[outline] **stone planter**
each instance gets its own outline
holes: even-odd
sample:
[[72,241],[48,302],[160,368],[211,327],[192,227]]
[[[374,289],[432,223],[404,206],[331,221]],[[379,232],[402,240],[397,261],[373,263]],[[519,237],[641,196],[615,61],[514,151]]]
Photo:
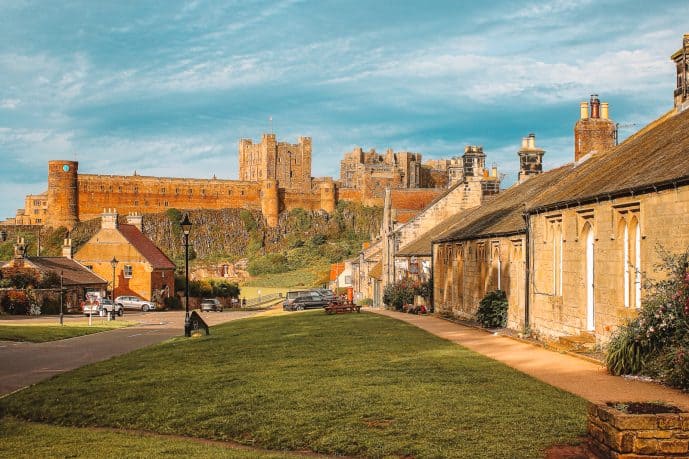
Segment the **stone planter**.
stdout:
[[[677,408],[665,405],[649,403],[610,403],[606,405],[590,403],[588,417],[588,434],[591,449],[602,458],[620,459],[625,458],[689,458],[689,412],[681,412]],[[627,408],[625,412],[618,408]]]

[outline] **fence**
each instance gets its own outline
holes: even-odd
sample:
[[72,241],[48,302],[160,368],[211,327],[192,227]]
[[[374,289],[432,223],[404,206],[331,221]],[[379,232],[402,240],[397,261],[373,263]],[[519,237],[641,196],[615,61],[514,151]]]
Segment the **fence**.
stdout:
[[254,306],[280,298],[282,298],[282,293],[273,293],[271,294],[258,296],[258,297],[247,300],[245,304],[242,305],[242,307],[250,307]]

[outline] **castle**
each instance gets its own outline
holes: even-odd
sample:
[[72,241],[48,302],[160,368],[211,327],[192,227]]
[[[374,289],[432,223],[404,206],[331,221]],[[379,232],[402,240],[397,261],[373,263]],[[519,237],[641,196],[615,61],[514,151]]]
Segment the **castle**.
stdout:
[[41,225],[71,229],[80,221],[99,218],[104,208],[118,209],[119,213],[159,213],[171,208],[184,209],[208,209],[243,208],[260,210],[270,228],[277,226],[281,212],[297,208],[332,213],[338,200],[359,202],[370,206],[383,204],[383,188],[394,187],[393,204],[401,221],[409,219],[441,193],[448,182],[447,168],[443,170],[421,165],[421,153],[393,153],[390,149],[385,157],[372,153],[365,155],[360,151],[346,154],[342,164],[343,182],[338,183],[329,177],[311,177],[312,146],[310,137],[300,137],[297,144],[278,142],[274,133],[263,135],[260,144],[248,139],[241,139],[239,143],[239,180],[176,178],[134,175],[129,176],[115,175],[80,174],[78,161],[54,160],[48,162],[48,190],[42,194],[26,196],[24,208],[18,210],[15,218],[7,220],[4,224]]

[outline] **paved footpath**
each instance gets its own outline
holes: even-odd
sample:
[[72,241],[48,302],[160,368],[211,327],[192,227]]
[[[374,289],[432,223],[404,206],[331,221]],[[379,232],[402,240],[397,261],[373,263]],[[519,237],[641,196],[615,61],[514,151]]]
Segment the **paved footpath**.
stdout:
[[[0,341],[0,396],[36,383],[55,375],[92,363],[108,359],[114,356],[121,355],[183,334],[184,311],[172,312],[156,312],[130,315],[125,313],[125,319],[138,321],[139,325],[62,340],[43,343],[16,342]],[[261,311],[234,312],[202,313],[203,318],[211,325],[252,316]],[[56,318],[46,319],[25,319],[33,324],[47,320],[56,321]]]
[[523,342],[431,316],[419,316],[392,311],[368,308],[368,311],[383,315],[407,322],[435,335],[461,345],[476,352],[492,358],[542,381],[593,402],[622,401],[661,401],[673,404],[689,411],[689,394],[653,383],[639,381],[609,375],[603,366],[566,354],[548,350],[536,345]]

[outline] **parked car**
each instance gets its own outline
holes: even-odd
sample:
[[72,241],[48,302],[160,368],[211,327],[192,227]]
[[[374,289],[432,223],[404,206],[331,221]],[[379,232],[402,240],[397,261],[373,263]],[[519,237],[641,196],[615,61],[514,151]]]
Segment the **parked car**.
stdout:
[[322,308],[328,305],[331,302],[318,293],[314,291],[309,291],[311,292],[306,292],[298,296],[288,305],[287,310],[301,310],[315,308]]
[[297,290],[295,291],[291,291],[287,292],[285,299],[283,303],[283,310],[290,310],[292,302],[300,295],[310,292],[307,290]]
[[335,293],[328,289],[322,288],[319,288],[312,290],[318,293],[330,302],[340,302],[340,297],[338,297]]
[[156,310],[156,306],[153,302],[145,300],[136,296],[118,296],[115,300],[116,304],[126,309],[130,309],[139,310],[145,312],[152,311]]
[[223,307],[218,299],[203,299],[200,305],[201,311],[206,312],[212,311],[223,312]]
[[111,314],[114,308],[115,313],[119,316],[123,316],[123,307],[118,304],[113,304],[112,300],[105,298],[100,298],[95,301],[84,304],[83,311],[84,315],[91,315],[100,314],[100,311],[104,311],[106,315]]

